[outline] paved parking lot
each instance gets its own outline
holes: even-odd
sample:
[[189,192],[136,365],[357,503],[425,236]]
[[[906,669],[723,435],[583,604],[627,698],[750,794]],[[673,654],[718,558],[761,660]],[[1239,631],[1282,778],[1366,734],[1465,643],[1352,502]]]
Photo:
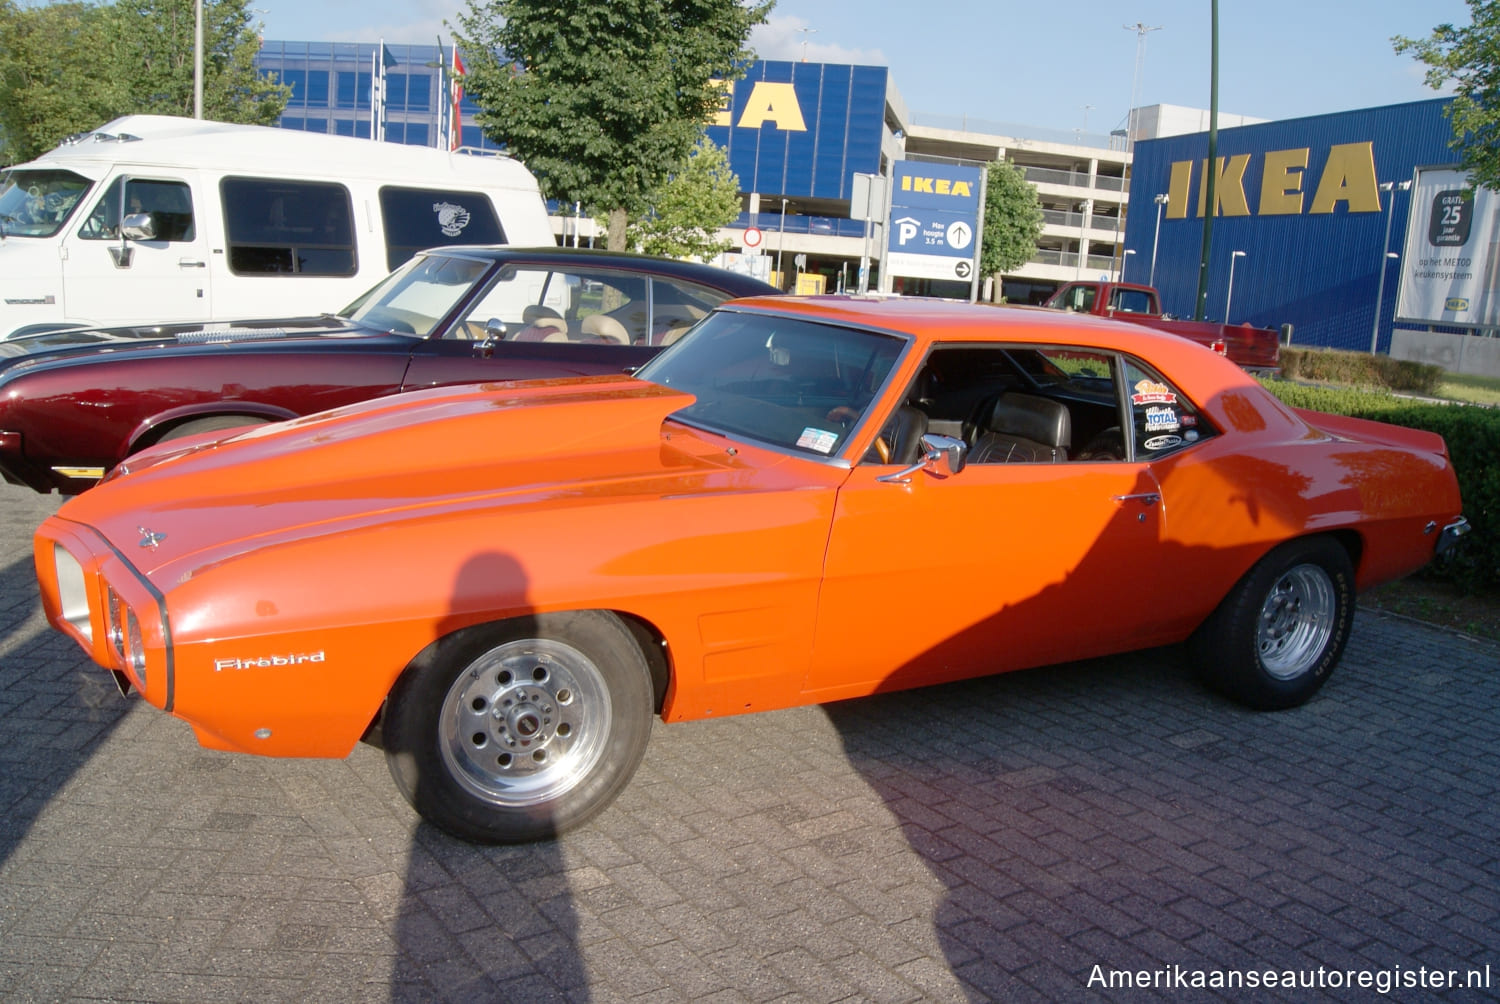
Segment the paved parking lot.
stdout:
[[[656,729],[644,766],[619,802],[589,827],[553,844],[499,849],[467,847],[422,824],[395,792],[378,751],[361,747],[346,761],[275,761],[200,750],[186,725],[116,694],[111,682],[41,620],[30,567],[29,532],[60,501],[0,485],[0,997],[7,1001],[823,1001],[1205,999],[1221,992],[1189,988],[1193,981],[1256,980],[1221,995],[1240,1000],[1376,999],[1383,979],[1393,999],[1493,1000],[1500,978],[1500,649],[1454,635],[1361,612],[1342,668],[1308,707],[1278,714],[1251,714],[1200,689],[1175,651],[1159,651],[860,701]],[[1461,984],[1474,969],[1491,987],[1435,988],[1452,970]],[[1265,988],[1266,973],[1312,982],[1312,989]],[[1152,990],[1122,989],[1123,971]]]

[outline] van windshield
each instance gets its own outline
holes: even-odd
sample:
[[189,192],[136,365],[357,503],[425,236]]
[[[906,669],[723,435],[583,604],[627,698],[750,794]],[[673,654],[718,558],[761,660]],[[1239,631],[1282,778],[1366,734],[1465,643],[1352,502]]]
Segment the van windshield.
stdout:
[[69,171],[27,169],[8,171],[0,175],[0,226],[5,236],[48,237],[56,233],[69,218],[93,183],[88,179]]

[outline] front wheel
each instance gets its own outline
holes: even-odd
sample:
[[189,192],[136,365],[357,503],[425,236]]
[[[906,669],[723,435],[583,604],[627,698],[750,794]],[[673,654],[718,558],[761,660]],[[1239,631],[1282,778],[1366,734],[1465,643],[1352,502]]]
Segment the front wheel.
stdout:
[[579,824],[609,804],[630,780],[644,753],[651,727],[653,689],[649,669],[631,633],[617,617],[600,611],[538,615],[465,631],[439,641],[420,656],[396,684],[388,700],[382,731],[388,766],[403,795],[431,823],[460,838],[485,843],[513,843],[550,837]]
[[1201,677],[1214,688],[1251,707],[1266,710],[1290,708],[1306,702],[1320,688],[1342,656],[1354,615],[1354,570],[1347,552],[1333,539],[1320,537],[1290,541],[1272,550],[1245,575],[1193,637],[1189,648]]

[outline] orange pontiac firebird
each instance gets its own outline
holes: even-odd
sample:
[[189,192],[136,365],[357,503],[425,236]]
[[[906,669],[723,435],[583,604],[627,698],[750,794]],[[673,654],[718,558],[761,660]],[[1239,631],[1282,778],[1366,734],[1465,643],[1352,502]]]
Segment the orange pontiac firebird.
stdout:
[[385,398],[217,439],[209,434],[139,455],[42,525],[34,546],[46,615],[130,691],[190,723],[203,746],[277,756],[344,757],[361,737],[379,737],[398,787],[430,822],[472,841],[518,841],[553,835],[604,808],[628,781],[644,753],[654,713],[672,722],[827,701],[1184,641],[1208,683],[1255,708],[1284,708],[1304,702],[1323,684],[1347,643],[1356,591],[1412,572],[1466,531],[1456,480],[1438,435],[1286,408],[1222,356],[1179,338],[1103,319],[930,301],[821,297],[734,300],[633,376],[478,385]]

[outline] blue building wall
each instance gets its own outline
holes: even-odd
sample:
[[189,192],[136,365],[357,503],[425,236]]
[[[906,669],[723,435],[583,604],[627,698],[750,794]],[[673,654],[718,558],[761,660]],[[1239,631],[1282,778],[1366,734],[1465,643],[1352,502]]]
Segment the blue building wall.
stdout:
[[[1212,230],[1205,318],[1224,320],[1232,252],[1247,252],[1235,262],[1230,322],[1272,326],[1294,324],[1294,344],[1369,350],[1381,267],[1387,268],[1380,310],[1379,349],[1387,352],[1400,272],[1399,262],[1384,257],[1388,211],[1391,252],[1402,250],[1410,201],[1409,192],[1370,192],[1371,185],[1411,180],[1417,167],[1455,163],[1445,98],[1220,130],[1216,155],[1225,163],[1247,156],[1242,175],[1232,165]],[[1194,316],[1204,220],[1199,214],[1208,133],[1139,142],[1135,149],[1125,247],[1135,252],[1129,259],[1129,279],[1144,282],[1149,272],[1157,223],[1156,194],[1174,197],[1161,213],[1155,277],[1166,310],[1181,316]],[[1330,212],[1313,212],[1320,192],[1332,202]],[[1286,211],[1300,193],[1300,211]],[[1186,215],[1173,217],[1174,205]]]
[[[735,227],[755,225],[787,232],[864,237],[864,223],[840,215],[819,215],[796,211],[782,219],[781,199],[849,200],[853,174],[879,172],[888,74],[886,67],[757,60],[726,93],[726,105],[708,129],[709,139],[725,149],[744,192],[762,195],[760,214],[742,213]],[[278,123],[279,127],[369,138],[371,134],[371,80],[379,44],[266,41],[257,57],[258,70],[292,86],[292,96]],[[440,68],[451,63],[452,50],[432,45],[384,45],[387,85],[385,123],[386,141],[425,146],[442,146],[446,81]],[[478,107],[466,96],[462,103],[462,146],[478,149],[499,149],[473,121]]]

